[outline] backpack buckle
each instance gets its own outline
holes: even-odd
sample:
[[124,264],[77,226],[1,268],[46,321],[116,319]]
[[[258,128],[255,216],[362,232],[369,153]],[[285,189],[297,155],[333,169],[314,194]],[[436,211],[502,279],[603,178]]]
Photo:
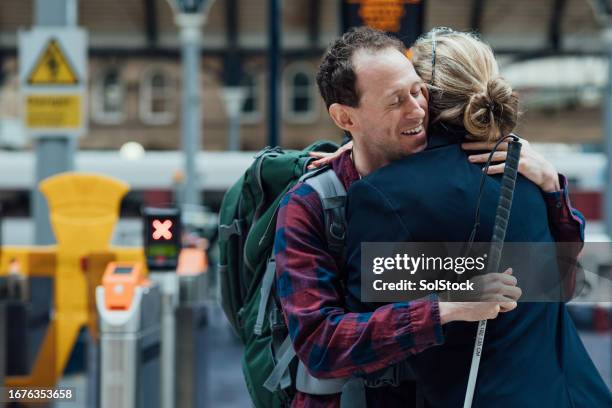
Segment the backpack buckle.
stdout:
[[272,332],[281,331],[286,331],[286,325],[282,313],[278,307],[272,307],[269,316],[269,321]]
[[343,225],[339,223],[334,222],[330,225],[329,232],[331,237],[339,241],[344,241],[346,234],[346,230]]
[[234,219],[232,223],[228,225],[219,225],[218,229],[219,231],[219,240],[228,240],[231,236],[236,235],[242,236],[244,231],[244,227],[245,221],[242,219]]

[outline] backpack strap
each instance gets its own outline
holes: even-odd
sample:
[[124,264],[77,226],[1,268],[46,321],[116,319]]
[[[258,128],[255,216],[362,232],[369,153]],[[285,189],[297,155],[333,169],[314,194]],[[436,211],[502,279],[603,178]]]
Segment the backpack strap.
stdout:
[[263,386],[271,392],[276,392],[279,388],[284,389],[291,385],[291,380],[289,374],[289,366],[291,362],[296,355],[289,334],[287,336],[278,349],[276,357],[277,362],[270,374],[264,383]]
[[[307,370],[303,363],[299,360],[296,381],[296,388],[302,392],[315,395],[328,395],[341,393],[345,384],[349,381],[350,377],[330,379],[319,379],[311,375]],[[291,383],[289,375],[289,366],[296,355],[289,335],[288,334],[277,351],[277,362],[274,368],[264,383],[264,387],[272,392],[288,387]]]
[[343,388],[342,391],[340,404],[340,408],[367,408],[366,392],[363,380],[357,377],[351,377],[347,382]]
[[[347,192],[335,172],[329,167],[324,167],[305,174],[298,180],[310,185],[318,194],[322,204],[324,215],[326,237],[329,249],[338,259],[343,259],[344,255],[346,228],[345,208]],[[309,373],[301,361],[299,361],[296,382],[296,386],[298,390],[306,393],[318,395],[326,395],[340,393],[350,377],[333,379],[318,379]],[[286,380],[289,372],[289,366],[296,356],[290,337],[288,335],[278,349],[276,356],[277,362],[263,386],[272,391],[285,388],[289,385]],[[255,328],[255,334],[260,334],[272,289],[275,273],[275,262],[272,257],[268,262],[267,269],[262,282],[260,303]]]
[[299,360],[296,379],[296,389],[302,392],[315,395],[328,395],[342,392],[344,385],[349,381],[350,377],[335,378],[329,379],[320,379],[313,376],[308,372],[304,364]]
[[[334,171],[329,167],[325,167],[305,174],[299,180],[308,184],[316,191],[320,198],[324,212],[326,236],[329,249],[338,259],[343,259],[345,242],[346,228],[345,206],[346,204],[346,190]],[[268,262],[260,290],[260,299],[258,312],[254,329],[254,334],[261,335],[265,316],[274,281],[276,264],[272,256]]]
[[346,230],[346,217],[345,212],[347,192],[335,172],[329,167],[325,167],[313,172],[305,174],[300,180],[311,186],[316,191],[320,198],[324,212],[326,236],[329,249],[339,259],[344,259],[344,255]]
[[256,321],[254,328],[254,334],[258,336],[262,334],[262,330],[267,307],[274,282],[276,263],[273,257],[268,260],[268,261],[264,275],[262,279],[262,284],[260,288],[260,298],[258,311]]

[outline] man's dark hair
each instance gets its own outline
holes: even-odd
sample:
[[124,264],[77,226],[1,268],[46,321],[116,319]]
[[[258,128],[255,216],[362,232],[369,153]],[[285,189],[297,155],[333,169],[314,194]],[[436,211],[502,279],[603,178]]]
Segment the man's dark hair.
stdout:
[[388,48],[394,48],[405,54],[406,49],[401,41],[381,31],[367,27],[357,27],[349,30],[338,39],[332,43],[323,56],[316,78],[319,91],[328,108],[334,103],[339,103],[353,107],[357,107],[359,103],[359,97],[356,87],[356,76],[352,62],[352,57],[356,51],[362,49],[372,51],[376,51]]

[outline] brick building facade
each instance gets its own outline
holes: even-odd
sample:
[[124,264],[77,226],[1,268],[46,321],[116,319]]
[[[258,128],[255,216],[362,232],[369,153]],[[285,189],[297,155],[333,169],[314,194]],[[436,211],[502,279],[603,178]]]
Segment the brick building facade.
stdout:
[[[88,109],[90,122],[88,134],[79,141],[81,149],[115,149],[129,141],[137,141],[149,150],[179,149],[180,136],[181,74],[179,37],[167,0],[79,0],[78,5],[78,23],[89,31],[90,40]],[[425,27],[448,26],[462,30],[477,29],[498,53],[504,69],[516,69],[524,61],[533,62],[551,55],[580,60],[586,56],[595,60],[603,58],[603,47],[596,15],[588,0],[497,0],[482,2],[471,0],[427,0],[425,11]],[[267,0],[216,0],[213,4],[202,32],[203,147],[207,150],[226,150],[228,120],[221,93],[228,73],[239,65],[240,83],[247,91],[240,128],[242,150],[256,150],[266,145],[266,91]],[[319,59],[326,46],[340,31],[340,0],[287,0],[283,2],[282,121],[282,146],[301,147],[317,139],[325,138],[339,140],[340,134],[330,121],[316,90],[314,78]],[[516,87],[525,92],[525,101],[538,101],[523,107],[526,112],[519,130],[531,140],[599,144],[602,139],[600,81],[593,79],[593,90],[583,91],[583,83],[569,85],[562,77],[557,85]],[[16,30],[32,26],[32,0],[0,0],[0,120],[14,120],[19,116],[16,52]],[[520,83],[524,77],[520,73],[513,76]],[[532,69],[526,73],[539,70],[536,64]],[[559,16],[558,4],[564,4]]]

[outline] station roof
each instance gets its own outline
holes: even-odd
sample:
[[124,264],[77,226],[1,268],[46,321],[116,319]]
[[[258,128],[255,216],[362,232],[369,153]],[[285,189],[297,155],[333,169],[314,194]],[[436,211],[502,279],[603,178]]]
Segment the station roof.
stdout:
[[[498,53],[521,54],[526,58],[543,54],[576,53],[602,53],[603,45],[600,33],[602,25],[601,13],[597,8],[598,0],[426,0],[426,27],[447,26],[461,30],[478,30]],[[150,46],[152,40],[158,48],[177,48],[178,36],[171,9],[166,0],[79,0],[79,24],[90,30],[92,48],[140,48]],[[267,39],[267,0],[216,0],[212,5],[203,33],[203,48],[222,50],[226,44],[228,23],[226,12],[232,1],[238,10],[237,31],[241,47],[264,49]],[[339,1],[319,0],[293,0],[283,4],[283,40],[286,48],[307,46],[309,25],[316,24],[319,35],[319,47],[323,48],[339,32]],[[0,5],[0,49],[15,50],[17,29],[32,26],[32,1],[14,0],[1,0]]]

